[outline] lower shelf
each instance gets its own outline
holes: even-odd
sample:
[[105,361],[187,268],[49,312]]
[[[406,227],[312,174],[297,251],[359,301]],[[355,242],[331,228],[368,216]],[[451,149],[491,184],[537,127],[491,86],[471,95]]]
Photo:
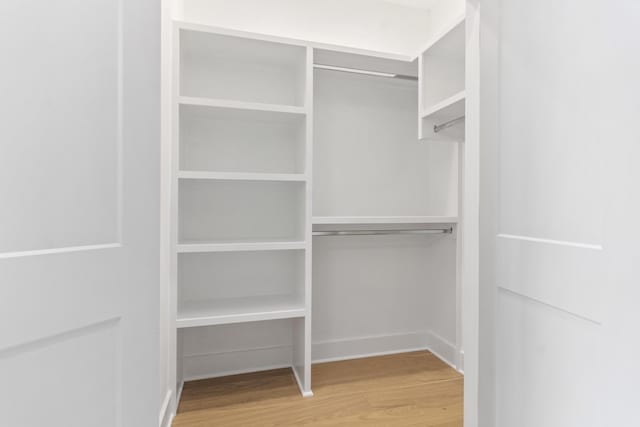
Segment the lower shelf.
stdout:
[[305,317],[306,309],[300,297],[293,295],[277,295],[275,296],[265,296],[241,298],[220,299],[199,301],[189,301],[184,303],[179,307],[176,325],[179,328],[206,326],[267,320],[294,318]]

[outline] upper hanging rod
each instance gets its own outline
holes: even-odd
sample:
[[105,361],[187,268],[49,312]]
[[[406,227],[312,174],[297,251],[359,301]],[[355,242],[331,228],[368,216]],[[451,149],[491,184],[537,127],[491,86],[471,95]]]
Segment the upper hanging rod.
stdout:
[[433,129],[434,133],[438,133],[440,131],[450,127],[461,121],[465,120],[465,115],[458,117],[448,121],[439,125],[434,125]]
[[407,234],[451,234],[453,230],[452,226],[447,228],[439,229],[412,229],[378,230],[342,230],[320,231],[313,231],[313,236],[336,236],[359,235],[384,235]]
[[352,73],[392,78],[417,81],[419,79],[414,76],[399,74],[366,70],[344,67],[335,66],[313,63],[314,68],[334,71]]

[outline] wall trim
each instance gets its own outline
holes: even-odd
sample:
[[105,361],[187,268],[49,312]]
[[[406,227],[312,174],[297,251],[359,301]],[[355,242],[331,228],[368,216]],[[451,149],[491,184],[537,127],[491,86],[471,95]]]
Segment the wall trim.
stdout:
[[[237,370],[225,371],[218,372],[209,374],[198,375],[194,375],[187,377],[185,377],[184,382],[193,381],[216,378],[226,376],[266,371],[278,369],[290,368],[293,366],[290,364],[276,364],[278,365],[263,366],[256,368],[249,368]],[[242,352],[246,352],[250,350],[242,350]]]
[[423,350],[428,350],[428,331],[415,331],[413,332],[368,336],[316,342],[312,344],[312,363],[318,363],[354,359]]
[[170,404],[172,395],[172,390],[167,390],[167,392],[160,409],[159,416],[159,427],[171,427],[172,423],[175,413],[172,409]]

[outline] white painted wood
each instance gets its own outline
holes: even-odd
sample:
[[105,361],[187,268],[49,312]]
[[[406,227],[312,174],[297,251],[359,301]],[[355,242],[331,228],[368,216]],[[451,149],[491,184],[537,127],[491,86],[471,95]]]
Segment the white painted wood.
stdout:
[[[272,320],[289,319],[288,357],[282,362],[283,349],[272,352],[257,348],[245,351],[244,357],[226,358],[207,357],[194,359],[190,355],[192,344],[183,344],[178,356],[184,366],[184,378],[218,375],[222,372],[240,372],[282,365],[291,366],[304,396],[312,395],[310,388],[310,275],[306,271],[310,266],[311,214],[310,176],[312,124],[311,117],[312,63],[313,57],[311,48],[267,42],[258,38],[241,38],[199,31],[178,25],[176,36],[180,41],[180,75],[178,92],[198,97],[178,97],[179,128],[175,139],[183,170],[175,169],[174,178],[179,184],[178,210],[177,279],[177,329],[212,326],[207,328],[206,341],[217,335],[216,328],[227,324],[246,323],[248,328],[258,327],[256,322],[279,325]],[[257,361],[253,355],[262,355],[265,360]],[[209,368],[201,363],[213,362]]]
[[497,239],[495,278],[486,291],[496,299],[496,426],[635,426],[640,420],[634,403],[640,374],[636,357],[640,349],[637,338],[639,281],[637,244],[640,233],[637,218],[640,213],[640,204],[634,192],[640,176],[635,160],[640,154],[640,134],[637,126],[640,61],[633,53],[637,48],[640,7],[637,2],[543,2],[491,2],[493,8],[500,6],[499,20],[493,21],[498,50],[495,57],[487,56],[501,76],[488,96],[496,97],[500,103],[483,117],[496,127],[497,138],[487,139],[500,182],[493,181],[494,212],[498,221],[491,239]]
[[159,262],[159,100],[160,77],[159,2],[147,0],[135,2],[101,0],[89,2],[3,2],[0,6],[0,47],[3,57],[3,77],[0,81],[2,125],[0,129],[0,200],[0,375],[3,385],[0,395],[1,424],[21,427],[52,426],[153,426],[158,424],[159,398],[158,294]]
[[459,123],[454,126],[436,133],[433,127],[465,115],[465,18],[461,16],[452,22],[452,25],[446,28],[444,33],[438,35],[418,58],[419,68],[419,138],[428,140],[453,141],[460,142],[464,140],[464,122]]
[[[287,40],[178,22],[176,38],[187,35],[191,58],[183,57],[180,77],[181,95],[175,105],[181,128],[175,139],[180,158],[173,177],[180,183],[179,214],[180,234],[177,289],[180,294],[180,312],[177,317],[181,340],[178,381],[290,365],[304,397],[311,395],[312,342],[320,344],[332,358],[431,348],[453,366],[461,366],[458,337],[457,234],[442,236],[400,236],[312,239],[313,225],[354,226],[408,224],[454,224],[458,222],[458,164],[461,154],[456,144],[428,145],[416,141],[417,86],[414,82],[312,70],[313,59],[346,65],[375,66],[415,72],[416,63],[390,61],[390,56],[374,54],[366,57],[345,54],[352,50],[340,47],[338,54],[323,50],[314,57],[311,43]],[[253,75],[250,87],[223,87],[209,82],[228,61],[237,73],[236,86]],[[284,80],[269,71],[260,77],[255,70],[283,66],[292,77],[283,91]],[[242,156],[260,143],[267,158]],[[305,262],[282,263],[271,256],[287,258],[293,252]],[[311,308],[320,318],[311,328]],[[306,50],[303,66],[298,62],[300,49]],[[316,282],[321,278],[312,299],[312,277]],[[219,80],[234,83],[231,75],[222,75]],[[276,338],[282,330],[289,338],[283,341]],[[409,345],[413,337],[419,337],[420,345]],[[266,129],[266,138],[259,138],[259,129]],[[362,305],[363,293],[372,299]]]
[[256,241],[248,242],[202,243],[184,243],[177,245],[177,252],[182,253],[224,252],[247,251],[263,251],[284,250],[305,249],[306,245],[305,241],[281,241],[283,242],[267,241],[262,242]]
[[339,67],[369,71],[402,75],[402,76],[418,77],[418,66],[417,61],[410,62],[408,61],[401,61],[378,57],[379,56],[357,55],[352,53],[323,49],[314,49],[314,63],[316,64]]
[[303,317],[306,312],[304,305],[297,296],[284,295],[282,296],[268,296],[191,301],[182,303],[178,310],[177,328],[205,326],[245,322]]
[[465,115],[465,92],[461,91],[442,101],[421,113],[421,119],[430,119],[437,123],[442,123]]
[[430,224],[453,223],[457,223],[458,217],[410,216],[371,217],[363,216],[361,217],[313,217],[313,224],[322,225],[327,225],[334,224],[339,225],[362,224]]
[[179,179],[210,180],[233,181],[264,181],[287,182],[302,182],[306,180],[306,175],[302,174],[288,174],[266,173],[248,173],[226,172],[187,171],[181,171],[177,174]]
[[[479,83],[481,87],[479,108],[481,112],[479,139],[480,146],[479,159],[480,164],[478,182],[479,188],[478,197],[482,202],[479,207],[479,264],[477,304],[470,307],[478,309],[477,316],[469,317],[469,321],[478,322],[477,351],[470,345],[470,379],[474,374],[473,369],[477,369],[477,383],[467,389],[467,397],[474,393],[476,404],[478,425],[496,425],[495,417],[496,409],[496,376],[495,371],[496,339],[495,335],[496,315],[496,291],[495,287],[496,261],[496,237],[499,219],[498,214],[498,195],[496,191],[499,181],[499,157],[497,153],[499,102],[497,92],[500,82],[497,58],[499,54],[499,25],[500,7],[499,2],[489,0],[482,3],[482,11],[479,15],[479,25],[477,31],[483,35],[478,42],[479,47],[480,69]],[[473,66],[470,60],[468,69]]]
[[464,392],[464,427],[475,427],[483,425],[486,421],[479,419],[479,375],[480,357],[484,355],[485,349],[480,347],[479,334],[480,323],[486,319],[480,317],[479,304],[479,284],[478,280],[480,272],[479,213],[481,202],[479,190],[481,165],[480,156],[482,151],[480,135],[481,105],[481,88],[480,79],[481,75],[480,44],[481,37],[480,26],[481,0],[466,0],[465,34],[465,91],[466,95],[465,106],[465,144],[463,144],[462,171],[462,202],[459,246],[458,250],[459,300],[458,317],[460,342],[458,342],[460,353],[460,366],[464,368],[465,377]]
[[197,23],[194,21],[186,21],[182,19],[176,19],[175,24],[178,28],[186,30],[225,35],[237,37],[249,38],[271,42],[299,46],[310,47],[314,49],[326,50],[357,55],[367,56],[399,61],[412,61],[416,55],[396,53],[372,49],[360,48],[342,44],[326,43],[310,40],[306,38],[297,37],[283,37],[255,30],[250,31],[237,29],[227,26],[220,26]]
[[290,114],[306,114],[304,107],[299,107],[286,105],[255,102],[249,102],[233,100],[209,98],[204,97],[180,96],[178,101],[182,105],[188,105],[219,108],[243,110],[259,111]]

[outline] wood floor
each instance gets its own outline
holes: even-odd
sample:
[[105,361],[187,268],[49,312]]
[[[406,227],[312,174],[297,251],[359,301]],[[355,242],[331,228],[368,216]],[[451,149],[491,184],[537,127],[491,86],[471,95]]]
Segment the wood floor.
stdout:
[[314,397],[308,398],[301,397],[291,370],[283,369],[185,383],[174,427],[235,426],[409,426],[458,427],[463,425],[463,377],[430,353],[425,351],[313,365],[312,377]]

